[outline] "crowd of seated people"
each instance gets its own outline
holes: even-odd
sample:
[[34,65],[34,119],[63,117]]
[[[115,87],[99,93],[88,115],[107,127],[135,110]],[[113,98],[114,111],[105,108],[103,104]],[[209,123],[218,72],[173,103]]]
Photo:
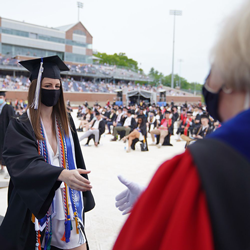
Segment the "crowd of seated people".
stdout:
[[[141,85],[137,83],[131,81],[127,83],[122,82],[118,81],[117,83],[110,82],[106,82],[103,80],[99,82],[95,82],[88,80],[76,81],[73,77],[67,78],[62,78],[62,84],[64,92],[73,92],[96,93],[111,93],[116,94],[117,89],[120,89],[126,92],[137,90],[144,90],[154,92],[158,94],[160,90],[164,88],[161,86],[153,86],[149,84],[145,84]],[[21,76],[0,75],[0,88],[8,90],[8,89],[17,90],[29,90],[30,82],[29,78],[21,75]],[[185,92],[180,92],[176,90],[171,91],[167,91],[167,95],[177,96],[181,96]]]
[[[79,123],[78,132],[85,132],[80,138],[81,141],[87,138],[86,146],[92,138],[96,147],[100,144],[101,137],[106,131],[107,135],[112,135],[111,140],[113,142],[119,140],[128,143],[127,152],[131,152],[131,149],[135,149],[135,143],[139,142],[145,147],[144,151],[148,150],[147,137],[151,141],[150,146],[156,145],[160,148],[167,145],[171,146],[171,136],[177,134],[177,141],[185,140],[187,145],[205,137],[220,126],[219,122],[215,120],[207,114],[205,109],[200,102],[197,104],[189,104],[185,103],[181,105],[177,106],[172,102],[161,107],[155,104],[146,105],[145,102],[141,102],[140,105],[118,106],[108,100],[105,106],[100,106],[97,102],[91,109],[87,101],[82,105],[78,107],[77,116]],[[11,102],[7,100],[7,103],[13,106],[15,111],[16,116],[20,116],[26,111],[27,105],[27,100],[16,100]],[[68,112],[73,112],[73,110],[68,99],[66,107]]]
[[[144,74],[139,71],[136,72],[129,69],[118,67],[115,65],[111,65],[103,64],[105,65],[100,64],[96,65],[97,64],[75,64],[71,63],[73,64],[67,64],[67,65],[71,72],[82,74],[91,75],[104,76],[108,76],[112,77],[117,76],[129,78],[135,78],[143,80],[149,80],[149,76],[148,76]],[[18,59],[6,56],[0,56],[0,65],[17,67],[21,67]]]
[[[121,107],[114,104],[112,105],[107,105],[103,107],[97,104],[94,105],[92,109],[88,107],[88,105],[79,106],[78,116],[81,121],[79,126],[78,131],[85,131],[85,135],[81,139],[87,138],[91,135],[95,136],[94,140],[97,147],[101,138],[101,136],[106,129],[108,135],[112,135],[111,141],[114,142],[119,140],[128,143],[127,152],[131,152],[131,149],[135,149],[134,144],[139,141],[148,150],[147,138],[149,137],[151,141],[150,146],[156,145],[160,148],[167,145],[172,146],[171,141],[171,137],[175,132],[177,135],[177,141],[183,140],[187,142],[186,146],[196,140],[203,138],[214,130],[219,126],[218,122],[213,120],[206,112],[205,108],[201,106],[201,102],[193,105],[185,103],[180,106],[176,106],[173,102],[164,107],[160,107],[154,104],[150,105],[146,105],[142,102],[142,106],[138,105],[133,105]],[[100,132],[92,131],[95,121],[99,123],[94,128]],[[101,122],[102,126],[98,127]]]

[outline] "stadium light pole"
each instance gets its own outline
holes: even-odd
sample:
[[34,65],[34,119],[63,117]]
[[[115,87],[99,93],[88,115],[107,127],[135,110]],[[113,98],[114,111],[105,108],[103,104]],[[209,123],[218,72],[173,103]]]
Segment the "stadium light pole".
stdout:
[[179,59],[180,66],[179,73],[179,86],[181,90],[181,63],[184,61],[181,59]]
[[175,87],[174,86],[174,60],[175,44],[175,18],[176,16],[180,16],[182,15],[182,11],[178,10],[170,10],[170,15],[174,15],[173,33],[173,45],[172,60],[172,71],[171,84],[171,88]]
[[80,20],[79,16],[80,8],[82,9],[83,7],[83,3],[81,2],[77,2],[78,12],[78,23]]

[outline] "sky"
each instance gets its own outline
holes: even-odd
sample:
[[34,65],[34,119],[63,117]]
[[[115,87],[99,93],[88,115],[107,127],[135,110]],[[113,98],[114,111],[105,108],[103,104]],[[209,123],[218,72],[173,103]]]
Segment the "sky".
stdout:
[[[80,9],[80,20],[93,37],[93,49],[99,52],[110,54],[125,52],[127,56],[137,61],[146,74],[153,67],[157,70],[165,75],[172,74],[173,28],[174,17],[169,14],[169,10],[182,10],[182,16],[176,16],[175,37],[175,48],[174,73],[177,74],[191,82],[197,82],[202,84],[210,69],[209,56],[212,47],[216,41],[225,18],[242,4],[244,0],[133,0],[79,0],[84,3],[83,9]],[[0,0],[0,16],[2,17],[49,27],[56,27],[78,22],[78,14],[77,1],[73,0],[43,0],[39,1],[31,0]]]

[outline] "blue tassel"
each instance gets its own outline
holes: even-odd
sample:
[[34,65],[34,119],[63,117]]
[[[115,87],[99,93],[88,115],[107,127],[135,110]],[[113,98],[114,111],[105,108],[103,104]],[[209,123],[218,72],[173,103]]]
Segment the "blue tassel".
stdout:
[[67,244],[70,240],[71,228],[71,224],[70,215],[67,216],[67,221],[65,223],[65,239],[67,240],[65,240]]
[[49,250],[47,249],[48,239],[48,234],[50,233],[46,232],[45,235],[45,239],[44,250]]

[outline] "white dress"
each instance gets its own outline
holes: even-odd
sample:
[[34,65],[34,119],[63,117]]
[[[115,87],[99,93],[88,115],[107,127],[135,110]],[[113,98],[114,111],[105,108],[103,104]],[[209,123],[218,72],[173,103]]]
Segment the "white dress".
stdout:
[[[76,233],[76,226],[74,218],[73,213],[71,202],[69,196],[68,198],[70,214],[71,217],[73,230],[71,230],[70,240],[67,244],[66,242],[61,240],[64,234],[65,228],[65,214],[63,202],[63,193],[64,183],[62,182],[61,186],[56,190],[54,200],[54,206],[55,214],[52,219],[52,235],[51,246],[53,246],[62,249],[71,249],[80,246],[79,241],[79,234]],[[51,165],[58,167],[60,166],[59,159],[59,149],[57,145],[57,152],[55,155],[47,138],[46,132],[45,129],[44,129],[47,146],[49,156],[50,156]],[[44,247],[44,239],[43,242],[42,247]],[[84,242],[86,242],[86,239],[84,239]]]

